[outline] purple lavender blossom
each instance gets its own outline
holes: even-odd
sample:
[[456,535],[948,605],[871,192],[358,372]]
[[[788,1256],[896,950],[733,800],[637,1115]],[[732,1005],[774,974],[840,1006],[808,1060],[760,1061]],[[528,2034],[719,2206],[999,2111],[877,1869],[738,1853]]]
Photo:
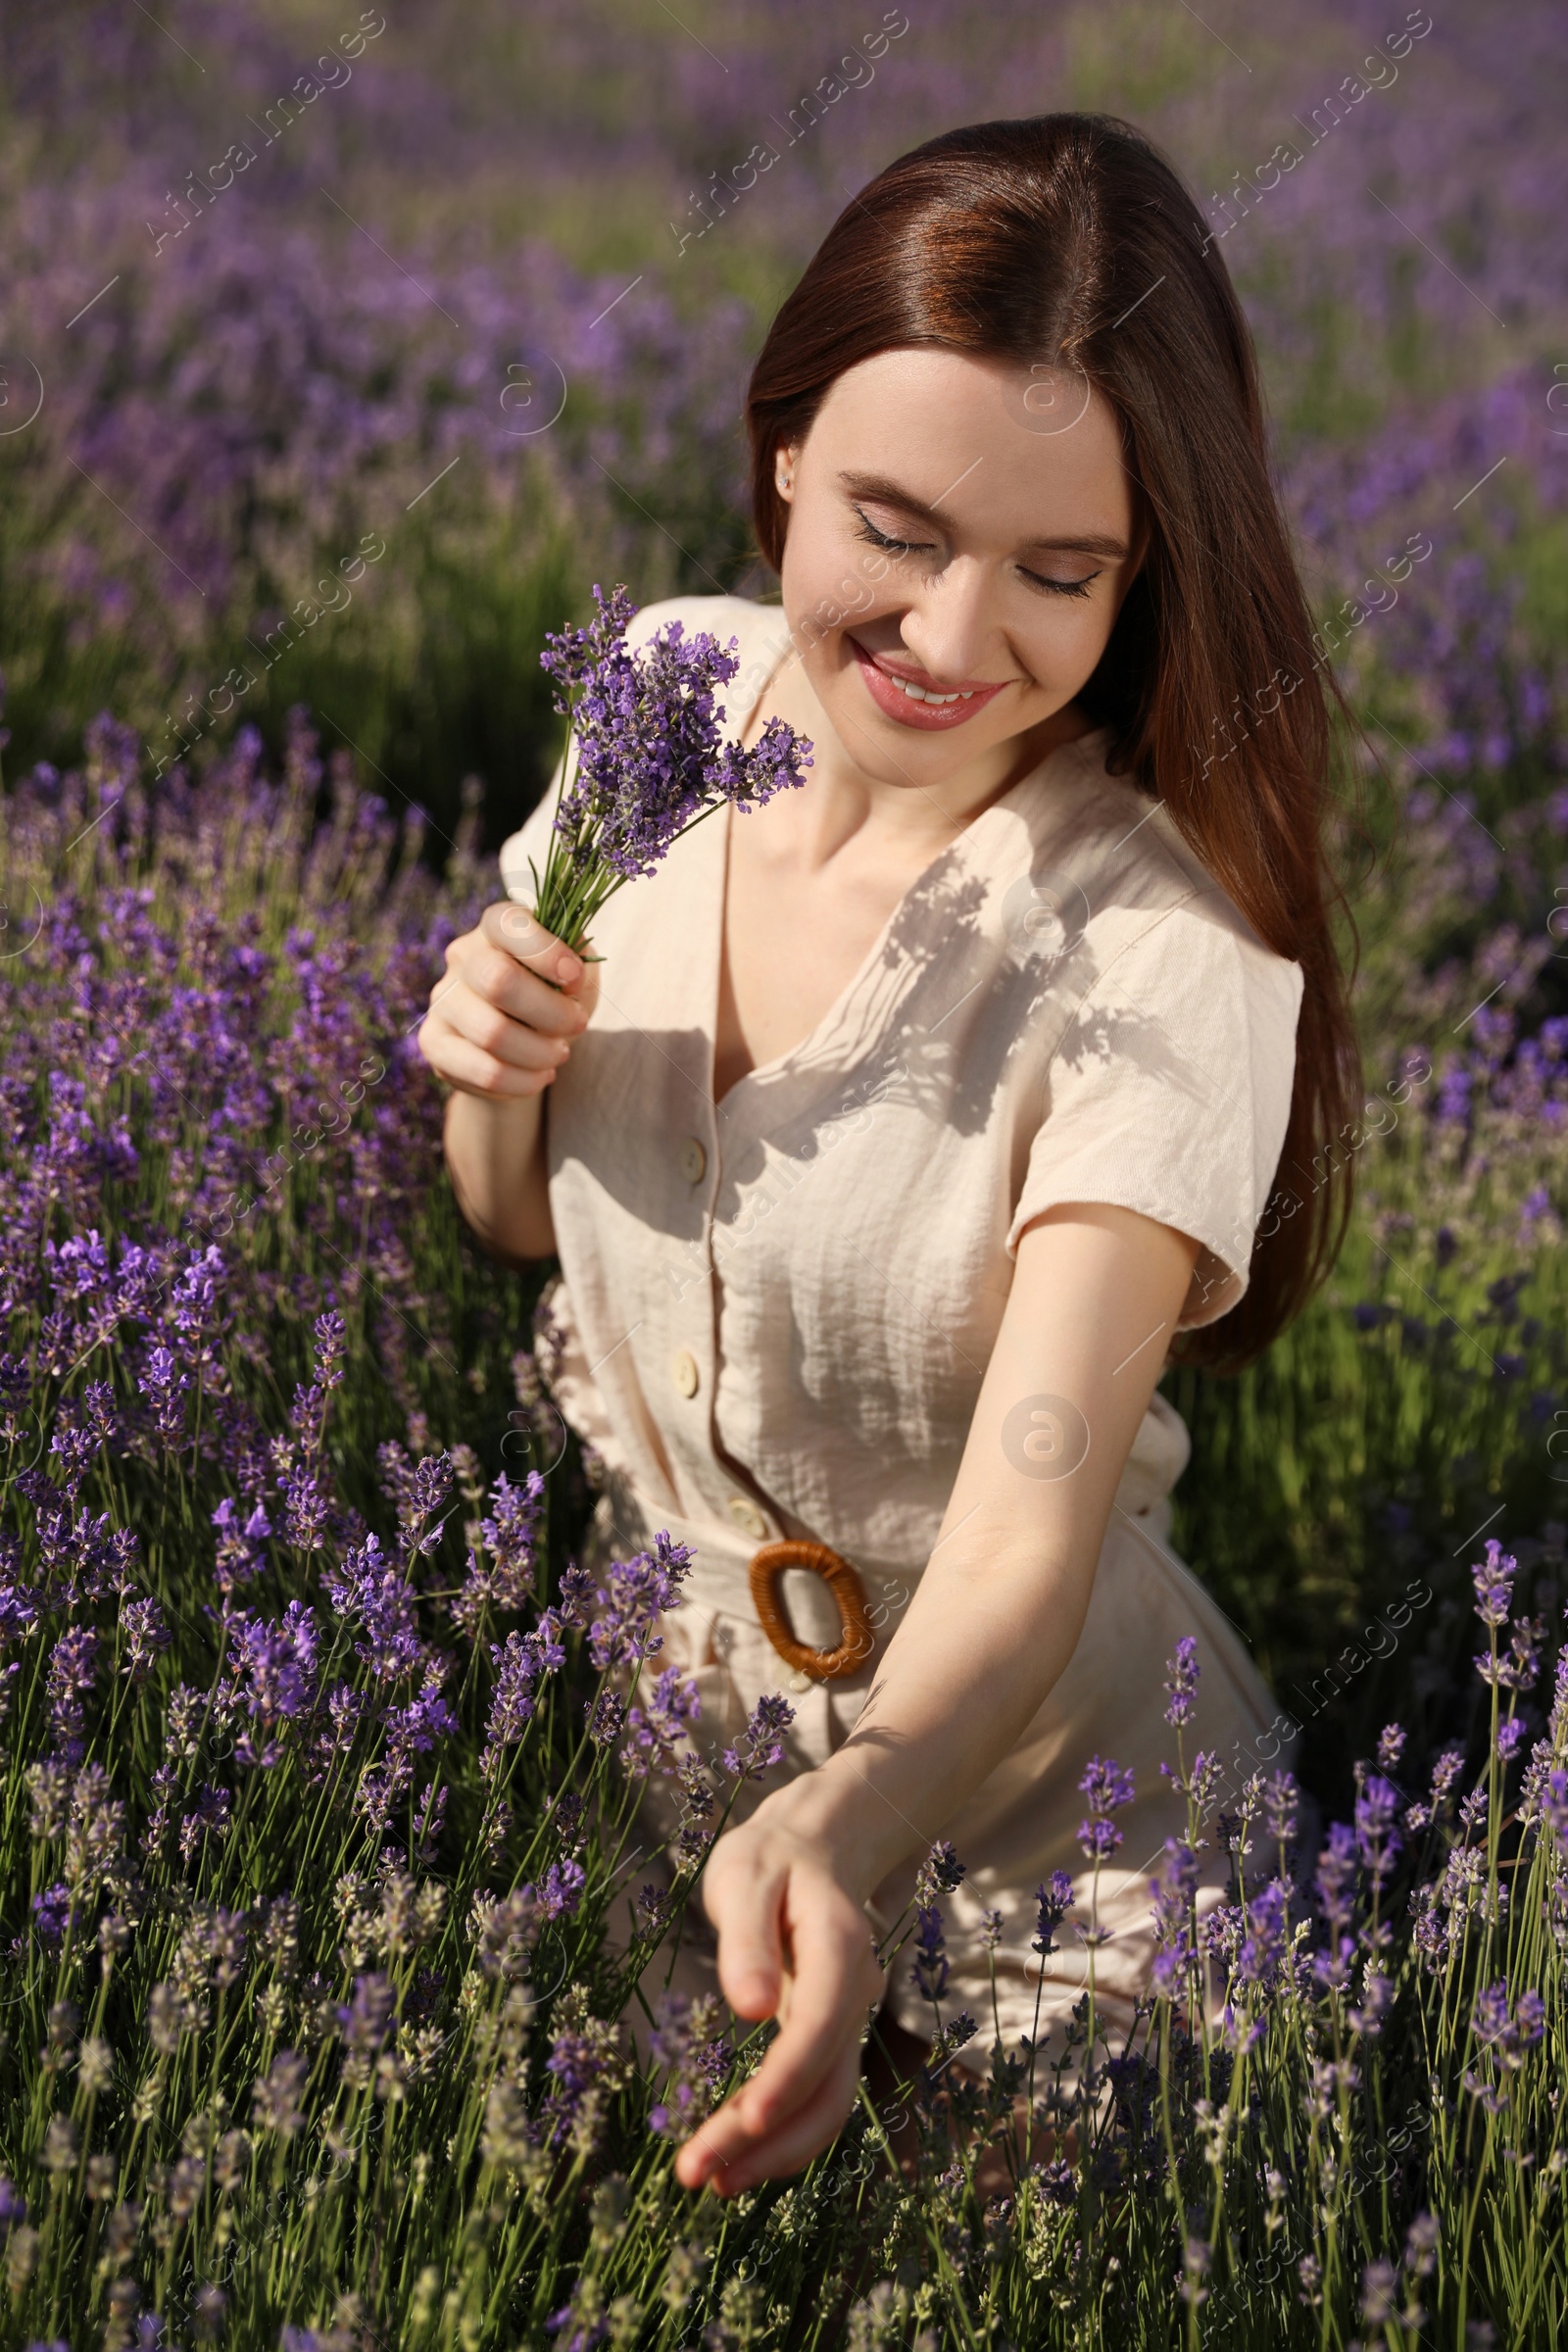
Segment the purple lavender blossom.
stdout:
[[8,2236],[28,2218],[28,2202],[20,2194],[9,2174],[0,2174],[0,2246],[4,2246]]
[[255,2082],[252,2093],[252,2112],[259,2125],[288,2140],[298,2135],[305,2122],[303,2097],[311,2067],[308,2058],[287,2048],[276,2055],[266,2078]]
[[172,1637],[159,1600],[150,1596],[139,1599],[126,1599],[121,1605],[120,1622],[124,1643],[123,1670],[132,1683],[141,1683],[151,1675],[159,1656],[170,1648]]
[[231,1674],[235,1697],[244,1707],[257,1731],[243,1733],[234,1750],[242,1762],[267,1769],[276,1764],[284,1750],[275,1735],[286,1725],[309,1715],[315,1703],[318,1638],[314,1613],[307,1603],[291,1601],[280,1624],[268,1625],[247,1612],[238,1612],[231,1621]]
[[1271,1776],[1264,1792],[1264,1825],[1270,1839],[1279,1846],[1288,1846],[1296,1839],[1299,1818],[1299,1788],[1294,1775],[1287,1770],[1281,1770]]
[[1399,1792],[1394,1785],[1380,1775],[1368,1775],[1354,1804],[1355,1838],[1359,1859],[1373,1879],[1374,1888],[1380,1886],[1402,1847],[1396,1824],[1399,1803]]
[[655,2009],[656,2025],[649,2038],[650,2056],[668,2072],[660,2098],[649,2111],[649,2127],[656,2134],[678,2144],[686,2139],[714,2105],[733,2062],[733,2047],[721,2031],[723,2007],[715,1995],[690,1996],[676,1989],[660,1994]]
[[939,1839],[933,1843],[918,1868],[915,1881],[914,1899],[918,1906],[935,1902],[938,1895],[955,1891],[966,1874],[966,1866],[959,1858],[951,1840]]
[[536,1571],[535,1544],[545,1499],[545,1481],[540,1473],[530,1470],[520,1486],[513,1484],[503,1472],[491,1490],[491,1513],[479,1521],[480,1553],[469,1552],[465,1588],[451,1610],[455,1622],[468,1631],[476,1626],[485,1608],[509,1611],[519,1609],[534,1588]]
[[[736,1745],[722,1750],[724,1772],[737,1779],[761,1779],[769,1768],[783,1759],[785,1752],[783,1735],[794,1718],[795,1710],[780,1694],[763,1694],[759,1700]],[[694,1685],[691,1696],[697,1696]]]
[[1237,1952],[1236,1971],[1240,1982],[1267,1987],[1277,1977],[1285,1957],[1288,1921],[1288,1888],[1276,1878],[1267,1883],[1246,1906],[1246,1932]]
[[574,1560],[569,1560],[561,1572],[558,1582],[558,1608],[564,1624],[575,1628],[586,1627],[590,1620],[590,1608],[595,1592],[591,1572]]
[[1544,1777],[1539,1800],[1542,1817],[1555,1840],[1559,1854],[1568,1859],[1568,1773],[1558,1768]]
[[488,1777],[498,1771],[502,1751],[520,1740],[534,1714],[538,1690],[542,1683],[564,1663],[565,1653],[560,1639],[560,1627],[549,1610],[530,1633],[511,1632],[503,1644],[490,1644],[494,1681],[481,1771]]
[[911,1979],[924,1997],[936,2003],[947,1989],[951,1966],[947,1958],[943,1916],[939,1906],[931,1904],[917,1909],[914,1943],[915,1956],[910,1972]]
[[586,1883],[584,1868],[574,1859],[569,1857],[550,1863],[538,1890],[539,1915],[548,1921],[574,1915]]
[[552,2082],[538,2115],[537,2127],[546,2147],[557,2148],[569,2136],[578,2146],[589,2145],[598,2137],[609,2094],[624,2079],[625,2067],[618,2028],[590,2015],[582,1988],[572,1986],[563,2002],[545,2068]]
[[567,718],[578,749],[574,774],[561,798],[544,874],[533,873],[535,914],[543,926],[574,947],[584,945],[596,914],[613,891],[632,878],[650,874],[680,833],[727,801],[743,811],[763,804],[779,789],[800,783],[812,747],[778,717],[771,717],[752,751],[720,741],[714,711],[714,692],[736,675],[740,660],[705,631],[687,642],[679,620],[667,622],[634,655],[624,639],[637,608],[621,586],[607,600],[596,582],[593,591],[598,611],[586,630],[571,628],[549,636],[540,664],[556,682],[555,709]]
[[587,1736],[597,1746],[612,1746],[621,1734],[626,1718],[626,1702],[620,1692],[602,1691],[587,1701]]
[[1517,1571],[1517,1560],[1511,1555],[1505,1554],[1499,1542],[1494,1538],[1486,1541],[1486,1561],[1473,1567],[1472,1576],[1476,1593],[1476,1613],[1487,1626],[1496,1628],[1506,1623],[1511,1609],[1513,1581]]
[[1494,1655],[1493,1651],[1477,1654],[1475,1664],[1481,1679],[1490,1686],[1504,1690],[1525,1690],[1533,1688],[1540,1671],[1541,1645],[1545,1634],[1544,1621],[1521,1616],[1514,1620],[1509,1630],[1509,1642],[1506,1650]]
[[1178,1639],[1174,1651],[1167,1664],[1164,1688],[1170,1696],[1164,1719],[1175,1728],[1181,1728],[1190,1720],[1196,1703],[1196,1694],[1200,1674],[1196,1638],[1184,1635]]
[[694,1556],[691,1548],[672,1540],[662,1529],[656,1533],[652,1547],[610,1565],[607,1586],[596,1592],[600,1607],[588,1629],[588,1644],[596,1671],[602,1674],[615,1666],[634,1665],[641,1657],[656,1654],[662,1641],[652,1629],[661,1614],[681,1604],[680,1587]]
[[338,2005],[335,2013],[339,2031],[349,2050],[360,2053],[372,2053],[380,2048],[392,2025],[396,2006],[396,1996],[390,1981],[380,1972],[356,1975],[351,2002]]
[[[610,1701],[614,1700],[628,1733],[617,1759],[632,1778],[644,1778],[652,1767],[669,1776],[677,1775],[689,1744],[689,1726],[701,1717],[699,1685],[673,1666],[661,1671],[644,1705],[625,1707],[614,1692],[603,1693],[600,1704],[606,1708],[605,1723],[611,1721]],[[725,1750],[726,1758],[736,1751]]]
[[139,1393],[148,1399],[153,1426],[160,1438],[168,1444],[183,1436],[185,1421],[185,1396],[192,1385],[190,1375],[180,1371],[171,1350],[161,1344],[155,1344],[148,1350],[136,1382]]
[[1395,1991],[1393,1978],[1369,1959],[1363,1966],[1361,1997],[1359,2003],[1350,2005],[1347,2010],[1348,2021],[1353,2032],[1366,2035],[1378,2035],[1394,2001]]
[[1037,1912],[1036,1933],[1030,1947],[1043,1957],[1048,1957],[1058,1948],[1054,1940],[1054,1932],[1074,1900],[1074,1884],[1069,1874],[1059,1869],[1053,1873],[1050,1882],[1036,1886]]
[[61,1635],[49,1657],[46,1685],[51,1730],[61,1755],[74,1763],[79,1761],[83,1751],[84,1715],[81,1696],[95,1689],[101,1643],[99,1635],[89,1626],[77,1626]]
[[1538,1991],[1526,1987],[1515,1997],[1506,1982],[1496,1982],[1478,1991],[1472,2007],[1471,2030],[1477,2043],[1492,2054],[1505,2071],[1516,2071],[1522,2066],[1526,2052],[1544,2037],[1546,2007]]
[[356,1655],[369,1664],[376,1679],[386,1681],[420,1670],[426,1653],[416,1630],[415,1591],[382,1551],[377,1537],[371,1532],[363,1544],[347,1551],[340,1571],[322,1579],[327,1596],[339,1616],[362,1632],[365,1639],[356,1644]]
[[1157,1948],[1152,1974],[1155,1991],[1169,1998],[1185,1985],[1197,1956],[1193,1904],[1200,1878],[1199,1857],[1184,1839],[1166,1838],[1159,1873],[1150,1882]]
[[1120,1825],[1105,1816],[1090,1816],[1080,1823],[1077,1834],[1079,1843],[1086,1859],[1097,1867],[1108,1861],[1123,1841],[1124,1834]]
[[1343,1935],[1353,1914],[1359,1846],[1355,1831],[1344,1823],[1332,1823],[1329,1829],[1327,1845],[1321,1850],[1314,1883],[1321,1914],[1333,1936]]
[[1430,1826],[1446,1806],[1464,1764],[1463,1748],[1449,1746],[1442,1751],[1434,1764],[1428,1801],[1407,1807],[1404,1816],[1404,1826],[1412,1835]]
[[32,1896],[30,1905],[35,1933],[48,1947],[58,1948],[76,1918],[68,1887],[63,1883],[58,1883]]
[[460,1730],[459,1721],[442,1692],[441,1684],[447,1668],[434,1657],[426,1662],[421,1690],[404,1705],[388,1708],[382,1720],[388,1753],[401,1759],[416,1753],[429,1753],[438,1739],[450,1737]]
[[475,1904],[476,1933],[475,1953],[482,1974],[491,1979],[514,1979],[526,1975],[530,1956],[539,1936],[541,1912],[533,1886],[524,1886],[499,1901],[481,1898]]
[[318,1478],[301,1469],[288,1482],[285,1492],[284,1537],[287,1542],[308,1554],[320,1548],[328,1531],[329,1509],[326,1495]]
[[212,1524],[218,1531],[216,1566],[218,1587],[224,1594],[230,1593],[237,1585],[252,1580],[266,1564],[260,1547],[273,1532],[264,1506],[257,1502],[244,1517],[232,1498],[225,1496],[210,1515]]
[[1109,1759],[1092,1757],[1079,1783],[1079,1789],[1089,1798],[1090,1816],[1078,1826],[1078,1840],[1087,1860],[1098,1866],[1108,1860],[1122,1842],[1124,1832],[1111,1816],[1134,1801],[1134,1773]]

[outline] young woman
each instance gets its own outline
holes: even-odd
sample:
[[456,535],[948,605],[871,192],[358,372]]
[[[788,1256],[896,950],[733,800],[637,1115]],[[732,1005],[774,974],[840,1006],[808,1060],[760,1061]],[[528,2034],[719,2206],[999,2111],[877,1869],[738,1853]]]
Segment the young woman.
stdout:
[[[747,745],[779,713],[814,747],[804,786],[701,823],[599,918],[590,966],[505,901],[451,947],[419,1042],[451,1092],[445,1151],[460,1203],[489,1249],[518,1262],[559,1252],[557,1397],[608,1465],[595,1559],[671,1536],[695,1553],[662,1656],[697,1681],[704,1742],[730,1742],[763,1691],[793,1705],[783,1767],[746,1791],[700,1883],[711,1934],[682,1950],[676,1983],[717,1982],[736,2013],[781,2020],[762,2067],[680,2153],[679,2178],[729,2192],[801,2167],[847,2118],[872,2004],[917,2034],[966,2006],[982,2029],[954,2062],[989,2066],[992,1963],[1003,2037],[1063,2027],[1093,1960],[1099,2023],[1124,2033],[1152,1962],[1148,1875],[1186,1810],[1166,1780],[1165,1658],[1196,1634],[1201,1677],[1187,1742],[1224,1753],[1236,1780],[1289,1756],[1291,1739],[1235,1632],[1169,1548],[1167,1493],[1187,1459],[1187,1431],[1154,1386],[1172,1361],[1233,1370],[1254,1359],[1328,1271],[1348,1214],[1348,1163],[1311,1170],[1359,1102],[1358,1062],[1328,921],[1329,682],[1271,484],[1252,349],[1217,248],[1166,161],[1124,122],[1065,114],[954,130],[897,160],[843,211],[769,331],[748,392],[756,534],[783,603],[684,596],[638,613],[632,643],[673,618],[741,645],[724,717]],[[902,1961],[885,1984],[873,1954],[939,1836],[955,1843],[967,1875],[946,1903],[948,1982],[932,2003]],[[1079,1848],[1080,1778],[1093,1755],[1132,1771],[1119,1848],[1095,1877]],[[1041,1984],[1035,1888],[1064,1868],[1076,1904]],[[514,896],[545,850],[561,775],[501,859]],[[649,1789],[649,1844],[675,1826],[675,1803]],[[1211,1835],[1201,1900],[1217,1901],[1229,1865]]]

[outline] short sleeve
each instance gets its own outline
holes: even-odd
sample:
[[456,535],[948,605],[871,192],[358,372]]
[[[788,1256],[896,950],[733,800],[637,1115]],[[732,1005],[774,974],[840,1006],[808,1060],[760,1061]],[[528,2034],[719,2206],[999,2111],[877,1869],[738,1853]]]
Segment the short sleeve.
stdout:
[[1206,1325],[1236,1305],[1247,1290],[1255,1231],[1278,1167],[1293,1097],[1302,969],[1259,941],[1226,900],[1204,893],[1164,911],[1113,956],[1076,1008],[1049,1064],[1045,1113],[1032,1145],[1004,1246],[1011,1256],[1029,1220],[1055,1204],[1086,1201],[1126,1205],[1196,1239],[1202,1245],[1177,1330]]

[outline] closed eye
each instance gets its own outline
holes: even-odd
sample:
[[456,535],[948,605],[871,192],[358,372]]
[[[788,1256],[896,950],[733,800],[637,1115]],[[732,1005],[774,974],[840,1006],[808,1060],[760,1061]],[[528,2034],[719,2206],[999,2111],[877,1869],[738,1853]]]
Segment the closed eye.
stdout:
[[[912,553],[933,552],[933,543],[908,541],[891,536],[879,530],[857,506],[854,510],[861,528],[854,535],[880,549],[902,557]],[[1082,598],[1087,595],[1092,581],[1100,576],[1098,570],[1077,581],[1057,580],[1036,574],[1020,565],[1021,576],[1037,589],[1054,595]]]
[[912,552],[926,552],[933,543],[917,543],[894,538],[880,531],[858,508],[854,508],[862,527],[855,536],[864,539],[878,548],[903,555]]

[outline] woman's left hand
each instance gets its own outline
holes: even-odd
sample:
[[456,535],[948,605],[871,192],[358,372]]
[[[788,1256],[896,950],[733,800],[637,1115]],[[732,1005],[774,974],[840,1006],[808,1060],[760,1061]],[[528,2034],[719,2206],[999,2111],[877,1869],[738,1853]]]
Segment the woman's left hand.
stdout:
[[768,1797],[750,1820],[718,1838],[703,1872],[704,1904],[718,1936],[719,1986],[737,2016],[757,2020],[776,2015],[780,2029],[757,2073],[702,2124],[677,2153],[676,2176],[690,2189],[710,2181],[719,2195],[733,2195],[762,2180],[796,2173],[837,2136],[855,2102],[867,2023],[885,1988],[870,1923],[822,1841],[789,1826],[791,1789]]

